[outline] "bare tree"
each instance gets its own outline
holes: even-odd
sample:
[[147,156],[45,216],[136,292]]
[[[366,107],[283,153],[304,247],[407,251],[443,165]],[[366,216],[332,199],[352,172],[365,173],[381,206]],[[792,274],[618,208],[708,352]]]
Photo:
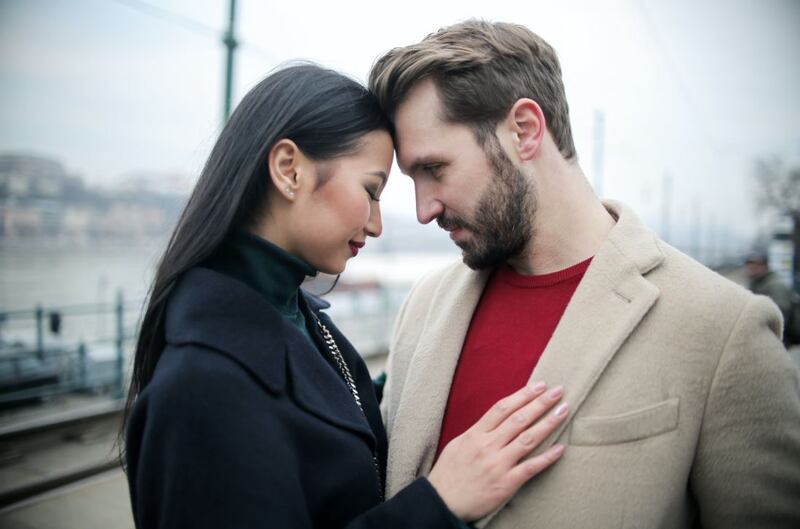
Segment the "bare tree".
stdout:
[[793,223],[792,241],[793,245],[793,254],[792,273],[796,289],[798,285],[800,263],[800,167],[786,167],[780,158],[770,158],[756,161],[755,176],[758,183],[757,202],[760,207],[773,210],[790,217]]

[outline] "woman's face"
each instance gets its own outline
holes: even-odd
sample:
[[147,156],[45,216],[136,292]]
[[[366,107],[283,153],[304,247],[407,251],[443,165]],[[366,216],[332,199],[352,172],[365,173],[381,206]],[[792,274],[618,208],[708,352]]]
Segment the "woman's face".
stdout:
[[367,237],[378,237],[382,230],[380,210],[378,200],[385,186],[391,166],[394,145],[388,132],[380,130],[368,133],[361,140],[359,149],[352,154],[331,160],[314,163],[315,180],[313,188],[304,193],[300,211],[296,211],[296,253],[321,272],[335,274],[342,273],[348,259],[355,256],[366,241]]

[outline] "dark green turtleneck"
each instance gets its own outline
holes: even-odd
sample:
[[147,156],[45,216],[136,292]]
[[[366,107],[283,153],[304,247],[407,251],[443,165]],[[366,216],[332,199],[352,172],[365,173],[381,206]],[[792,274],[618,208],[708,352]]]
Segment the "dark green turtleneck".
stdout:
[[309,264],[272,243],[256,235],[240,230],[232,234],[223,244],[213,257],[205,263],[206,267],[243,282],[261,294],[278,312],[286,317],[305,335],[310,338],[304,317],[298,305],[299,287],[306,277],[316,275],[316,270]]

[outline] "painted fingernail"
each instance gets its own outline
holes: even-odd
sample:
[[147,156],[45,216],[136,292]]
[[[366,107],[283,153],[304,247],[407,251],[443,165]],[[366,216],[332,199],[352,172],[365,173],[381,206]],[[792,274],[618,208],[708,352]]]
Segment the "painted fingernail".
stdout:
[[545,382],[537,382],[530,385],[529,386],[532,391],[537,394],[543,392],[546,388],[547,387]]
[[568,405],[567,403],[563,403],[556,407],[554,411],[554,415],[557,417],[561,417],[565,415],[567,413],[568,409]]
[[563,387],[561,386],[556,386],[555,388],[551,389],[548,395],[549,399],[555,399],[560,398],[563,394]]

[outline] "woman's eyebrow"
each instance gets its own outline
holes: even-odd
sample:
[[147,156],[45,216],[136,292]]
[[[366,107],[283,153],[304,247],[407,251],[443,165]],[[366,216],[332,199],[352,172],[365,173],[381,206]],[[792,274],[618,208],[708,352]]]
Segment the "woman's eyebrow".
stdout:
[[367,174],[372,176],[376,176],[382,179],[382,183],[385,184],[388,178],[388,176],[385,172],[381,171],[370,171],[365,174]]

